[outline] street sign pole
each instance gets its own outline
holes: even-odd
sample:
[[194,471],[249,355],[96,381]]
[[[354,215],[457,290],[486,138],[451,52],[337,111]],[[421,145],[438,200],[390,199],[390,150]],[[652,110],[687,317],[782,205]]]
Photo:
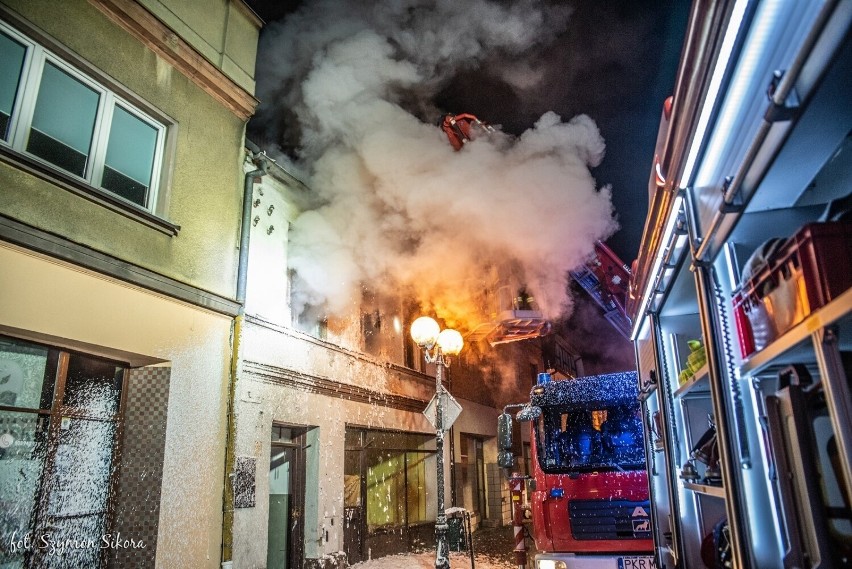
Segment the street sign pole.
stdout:
[[435,419],[436,437],[437,491],[437,516],[435,529],[437,546],[436,551],[436,560],[435,565],[436,569],[449,569],[447,533],[448,527],[446,519],[444,499],[444,454],[443,450],[444,444],[444,407],[443,403],[444,397],[442,381],[443,365],[442,358],[439,358],[436,368],[436,415]]

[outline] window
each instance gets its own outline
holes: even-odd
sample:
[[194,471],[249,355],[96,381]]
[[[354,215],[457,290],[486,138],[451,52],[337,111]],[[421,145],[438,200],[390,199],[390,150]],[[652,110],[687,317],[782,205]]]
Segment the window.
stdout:
[[165,126],[91,78],[83,74],[31,40],[0,23],[0,141],[14,150],[73,176],[92,186],[150,211],[154,210],[166,133]]
[[325,341],[328,337],[328,319],[326,302],[321,301],[317,305],[317,298],[312,294],[310,285],[301,278],[297,270],[290,268],[288,272],[291,319],[294,328]]
[[577,377],[577,373],[576,360],[565,348],[557,344],[555,348],[556,364],[557,370],[570,377]]
[[613,470],[637,470],[645,467],[644,441],[640,414],[637,404],[627,405],[615,405],[598,409],[564,406],[543,406],[539,420],[536,441],[540,465],[546,473]]
[[359,507],[365,509],[366,527],[371,534],[379,530],[405,527],[432,522],[435,517],[436,503],[429,499],[434,487],[434,479],[428,475],[435,472],[435,441],[433,435],[403,432],[364,430],[347,427],[346,434],[344,485],[346,508]]
[[[51,535],[51,543],[60,544],[72,539],[78,544],[99,544],[101,536],[109,534],[112,524],[118,468],[119,431],[123,416],[122,393],[126,388],[127,377],[125,364],[0,336],[0,482],[0,501],[3,505],[0,526],[1,536]],[[0,567],[52,566],[50,548],[0,550]],[[77,566],[97,567],[103,551],[97,546],[82,545],[75,553],[74,561]]]

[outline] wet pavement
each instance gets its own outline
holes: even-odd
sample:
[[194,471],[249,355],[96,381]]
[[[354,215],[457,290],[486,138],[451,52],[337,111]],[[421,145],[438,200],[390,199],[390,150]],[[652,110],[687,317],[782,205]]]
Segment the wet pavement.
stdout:
[[[510,525],[497,528],[482,528],[473,533],[472,540],[476,559],[480,555],[485,555],[501,564],[512,568],[516,567],[514,549],[515,545],[514,534],[514,527]],[[531,566],[530,561],[534,552],[532,539],[527,536],[526,543],[528,548],[527,557],[527,566]]]

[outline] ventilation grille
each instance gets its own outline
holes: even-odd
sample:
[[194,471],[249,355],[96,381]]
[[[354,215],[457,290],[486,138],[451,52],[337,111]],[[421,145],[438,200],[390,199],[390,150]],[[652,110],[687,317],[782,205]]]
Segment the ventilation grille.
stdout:
[[569,503],[569,513],[573,538],[577,540],[647,539],[651,539],[650,505],[649,501],[607,500],[574,500]]

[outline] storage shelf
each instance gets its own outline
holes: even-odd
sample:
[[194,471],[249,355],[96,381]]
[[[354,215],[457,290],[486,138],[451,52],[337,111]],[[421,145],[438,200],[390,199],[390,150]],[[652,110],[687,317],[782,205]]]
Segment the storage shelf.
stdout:
[[[814,359],[812,346],[809,341],[812,334],[820,329],[840,322],[841,328],[852,328],[852,323],[849,318],[843,318],[852,312],[852,289],[849,289],[829,304],[815,311],[795,326],[762,350],[753,354],[743,362],[740,368],[741,376],[752,375],[764,370],[770,366],[781,366],[796,362],[810,361]],[[840,339],[845,344],[850,344],[849,333],[840,333]]]
[[724,499],[725,497],[724,487],[711,485],[701,484],[689,482],[684,482],[684,487],[695,492],[706,495]]
[[709,376],[709,369],[708,364],[704,364],[692,377],[674,391],[673,396],[676,398],[685,396],[688,393],[700,393],[709,392],[710,389],[708,380]]

